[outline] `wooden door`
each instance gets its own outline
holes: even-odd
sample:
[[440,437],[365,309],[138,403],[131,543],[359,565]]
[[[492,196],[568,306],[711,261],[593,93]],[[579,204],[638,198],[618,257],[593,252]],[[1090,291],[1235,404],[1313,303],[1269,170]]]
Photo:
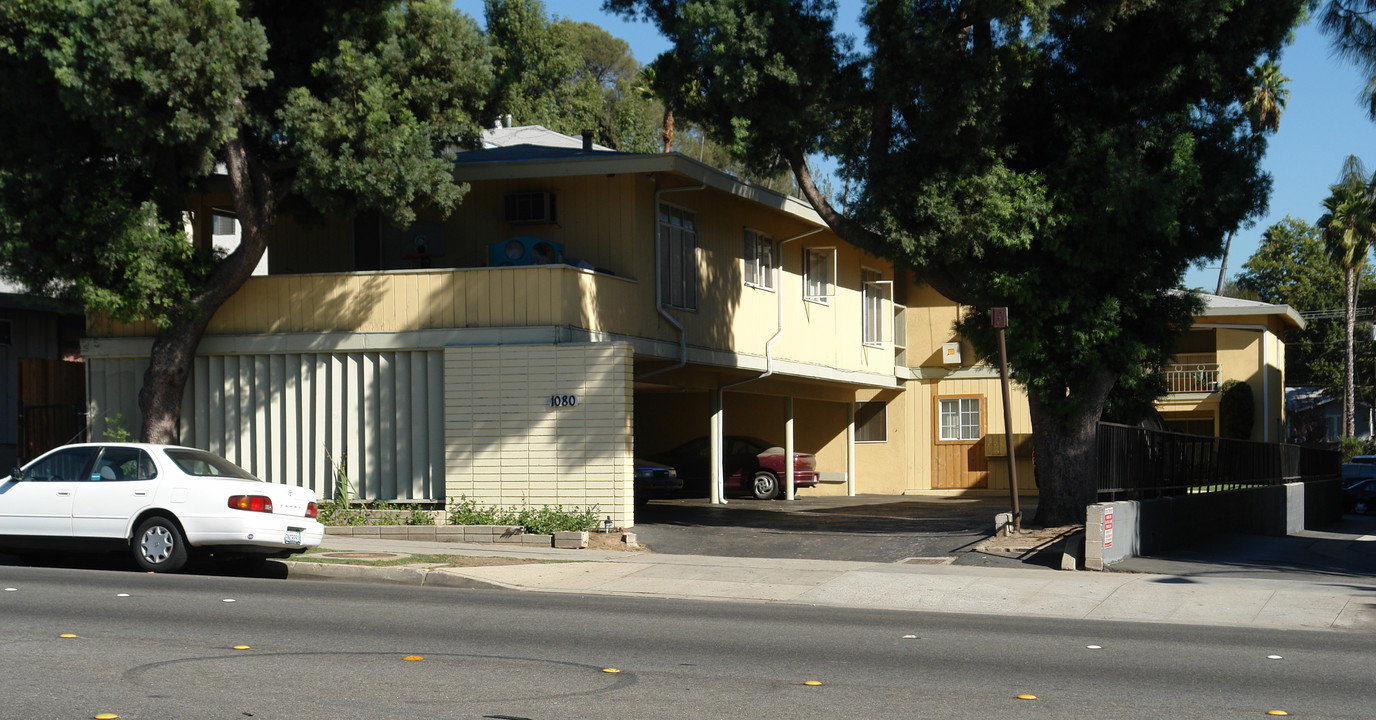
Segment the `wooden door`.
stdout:
[[983,396],[971,395],[939,396],[934,401],[934,436],[932,466],[932,489],[967,489],[988,487],[988,463],[985,446],[985,422],[988,406]]

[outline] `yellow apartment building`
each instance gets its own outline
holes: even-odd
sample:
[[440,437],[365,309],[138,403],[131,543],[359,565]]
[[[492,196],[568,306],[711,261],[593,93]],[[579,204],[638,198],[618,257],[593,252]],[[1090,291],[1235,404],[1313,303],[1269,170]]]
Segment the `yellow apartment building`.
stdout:
[[[782,447],[816,454],[821,483],[797,494],[1008,492],[998,371],[976,362],[951,327],[962,309],[879,259],[837,238],[809,205],[748,183],[678,154],[635,155],[612,152],[533,126],[490,131],[490,148],[459,155],[454,174],[472,188],[453,214],[396,230],[370,218],[309,223],[281,220],[268,247],[268,274],[252,278],[214,316],[198,351],[182,410],[181,442],[220,453],[266,480],[309,486],[332,497],[341,467],[359,498],[441,503],[466,497],[484,504],[595,506],[618,526],[633,526],[632,462],[701,436],[753,435]],[[1234,308],[1235,313],[1210,315],[1212,346],[1188,357],[1259,382],[1260,406],[1280,419],[1281,332],[1299,321],[1286,311]],[[154,330],[92,318],[83,350],[94,436],[115,413],[137,424],[137,397]],[[1012,417],[1022,491],[1032,493],[1029,416],[1019,394]],[[1201,422],[1217,403],[1211,389],[1163,408],[1169,417]],[[193,224],[198,241],[222,218],[228,197],[199,198]]]

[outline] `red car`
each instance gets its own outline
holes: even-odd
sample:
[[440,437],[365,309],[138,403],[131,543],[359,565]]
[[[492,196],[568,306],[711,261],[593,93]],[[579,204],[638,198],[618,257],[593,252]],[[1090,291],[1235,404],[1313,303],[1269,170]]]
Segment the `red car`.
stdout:
[[[724,437],[724,485],[727,492],[747,492],[759,499],[772,499],[780,495],[786,472],[784,448],[750,436],[729,435]],[[683,482],[685,491],[700,496],[709,494],[711,449],[709,437],[700,437],[656,456],[656,460],[674,466]],[[816,460],[812,453],[794,452],[794,475],[795,487],[811,487],[817,483]]]

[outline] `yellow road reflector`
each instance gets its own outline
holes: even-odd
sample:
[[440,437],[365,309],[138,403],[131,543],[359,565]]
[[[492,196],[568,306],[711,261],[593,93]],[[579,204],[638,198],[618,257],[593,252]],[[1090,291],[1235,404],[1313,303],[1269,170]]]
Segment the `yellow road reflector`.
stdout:
[[61,638],[76,638],[79,637],[75,634],[68,633],[64,633],[59,636]]
[[113,713],[102,713],[92,716],[97,720],[116,720],[119,716]]
[[803,683],[804,685],[811,686],[820,686],[824,683],[814,680],[808,680]]
[[415,655],[410,656],[406,656],[403,660],[410,661],[422,661],[424,658],[421,656]]
[[1037,696],[1030,694],[1021,694],[1016,697],[1022,700],[1033,700],[1037,699]]
[[239,650],[247,650],[252,648],[248,645],[237,645],[232,647],[234,648],[232,649]]
[[1272,710],[1267,712],[1268,715],[1279,716],[1287,716],[1288,712],[1281,710]]
[[601,672],[608,673],[619,673],[622,671],[616,668],[615,668],[603,668]]

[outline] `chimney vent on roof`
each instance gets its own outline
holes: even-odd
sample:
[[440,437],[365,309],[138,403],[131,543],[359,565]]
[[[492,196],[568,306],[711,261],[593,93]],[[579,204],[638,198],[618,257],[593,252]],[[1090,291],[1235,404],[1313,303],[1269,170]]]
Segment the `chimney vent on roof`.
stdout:
[[581,131],[582,139],[582,149],[585,151],[591,151],[593,148],[593,130],[589,129],[585,129]]
[[512,114],[506,114],[505,117],[505,126],[510,129],[513,125]]

